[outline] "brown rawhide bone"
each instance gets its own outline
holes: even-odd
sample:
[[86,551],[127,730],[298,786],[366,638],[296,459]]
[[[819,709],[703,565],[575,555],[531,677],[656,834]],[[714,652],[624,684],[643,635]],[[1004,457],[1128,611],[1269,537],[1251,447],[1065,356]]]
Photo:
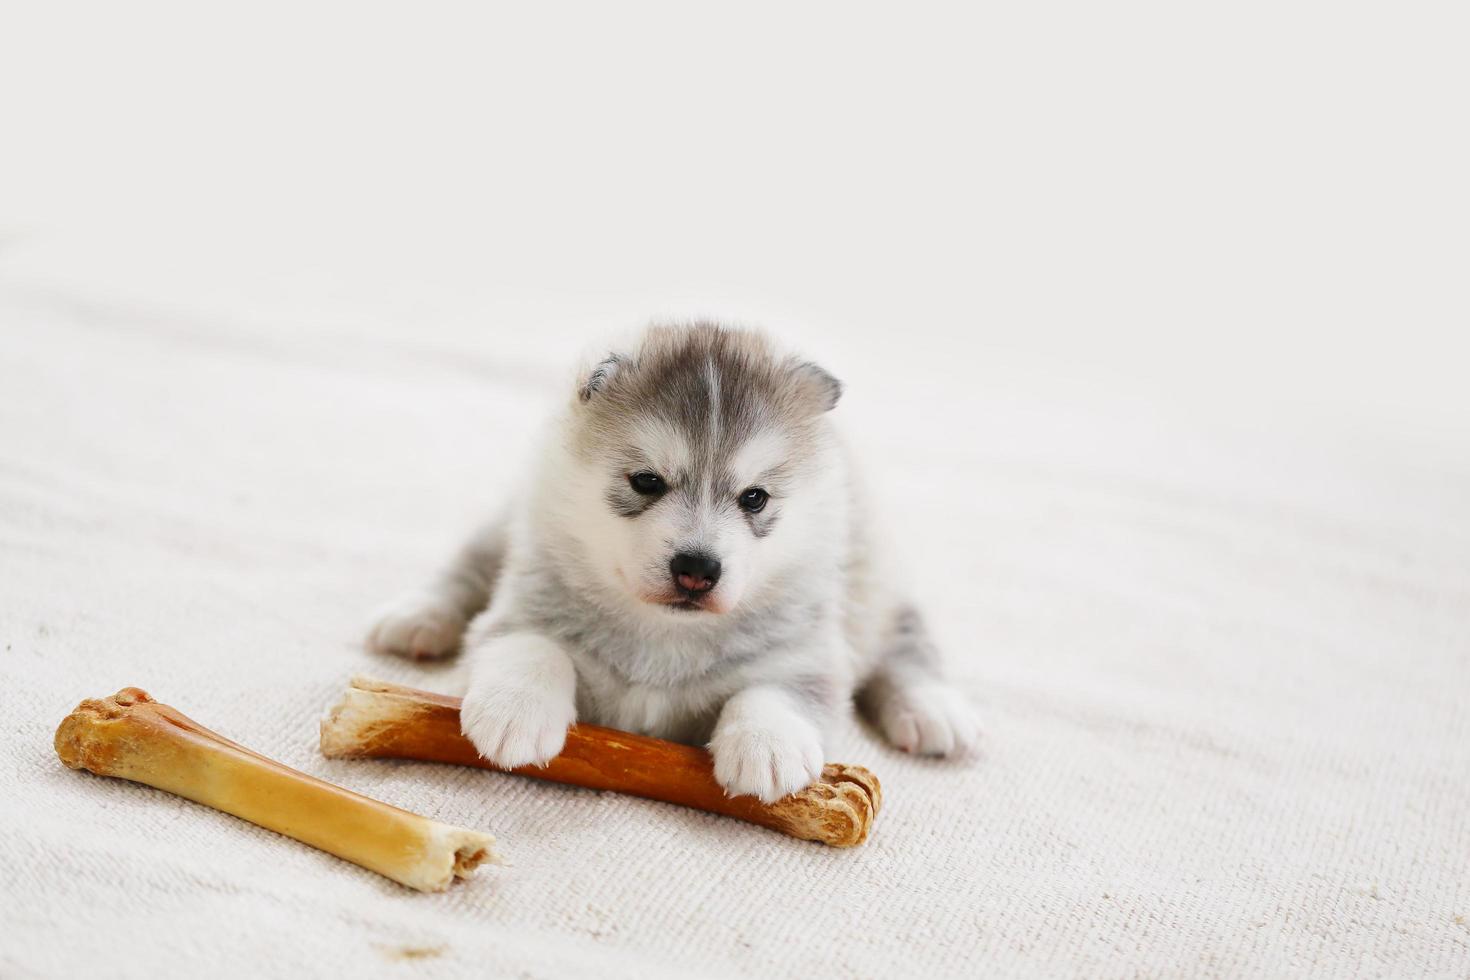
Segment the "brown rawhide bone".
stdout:
[[[863,843],[882,802],[879,780],[864,767],[826,764],[818,783],[769,805],[751,796],[729,797],[715,779],[710,755],[703,749],[597,726],[576,724],[569,729],[563,751],[545,767],[525,766],[510,771],[537,779],[649,798],[748,821],[796,837],[844,848]],[[335,758],[398,758],[440,762],[499,769],[479,756],[472,743],[460,732],[460,699],[358,677],[320,725],[322,754]]]
[[491,835],[437,822],[308,776],[226,739],[137,688],[128,687],[108,698],[83,700],[62,722],[55,735],[56,752],[66,766],[143,783],[228,813],[333,854],[421,891],[439,891],[483,862],[499,862]]

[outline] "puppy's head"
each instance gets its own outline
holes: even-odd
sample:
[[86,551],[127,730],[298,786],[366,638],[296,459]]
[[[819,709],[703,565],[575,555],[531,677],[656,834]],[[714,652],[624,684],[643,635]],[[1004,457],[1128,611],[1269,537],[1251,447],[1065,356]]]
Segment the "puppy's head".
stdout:
[[829,467],[830,442],[823,418],[840,397],[839,382],[811,363],[777,354],[760,334],[707,325],[652,328],[633,351],[608,357],[585,374],[572,409],[568,443],[571,458],[565,526],[600,585],[652,609],[695,620],[729,611],[801,560],[810,513],[822,507],[822,472]]

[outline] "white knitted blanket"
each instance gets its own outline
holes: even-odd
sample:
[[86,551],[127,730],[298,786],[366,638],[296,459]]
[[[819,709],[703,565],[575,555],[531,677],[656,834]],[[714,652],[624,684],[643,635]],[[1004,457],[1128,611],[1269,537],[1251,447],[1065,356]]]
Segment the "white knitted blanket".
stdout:
[[[842,852],[652,802],[425,764],[324,761],[316,750],[316,721],[354,672],[432,688],[450,685],[450,669],[374,659],[358,643],[373,607],[425,575],[516,478],[531,432],[584,336],[539,336],[535,319],[440,325],[420,335],[321,321],[231,318],[0,278],[0,594],[4,719],[0,742],[0,976],[606,976],[1465,977],[1470,971],[1470,453],[1460,435],[1242,412],[1228,400],[1158,403],[1135,387],[1059,365],[929,355],[870,336],[816,337],[807,345],[850,382],[839,416],[859,435],[957,678],[984,712],[985,754],[970,766],[906,758],[851,721],[830,753],[880,774],[887,804],[866,846]],[[152,789],[62,769],[50,746],[55,724],[80,699],[136,684],[225,735],[310,773],[438,819],[493,831],[512,861],[437,895],[418,894],[305,846]]]

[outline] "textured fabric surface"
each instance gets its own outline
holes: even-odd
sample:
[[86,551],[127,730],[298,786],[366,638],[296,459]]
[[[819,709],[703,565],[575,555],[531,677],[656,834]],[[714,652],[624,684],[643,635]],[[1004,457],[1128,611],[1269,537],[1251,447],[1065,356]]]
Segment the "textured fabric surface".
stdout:
[[[508,324],[444,325],[418,339],[350,326],[218,317],[0,281],[0,616],[5,690],[0,814],[0,976],[738,976],[1470,976],[1470,453],[1461,434],[1298,413],[1289,421],[1230,399],[1162,402],[1135,386],[1068,367],[895,352],[880,336],[816,337],[850,385],[840,416],[858,437],[957,678],[984,713],[985,753],[968,766],[906,758],[850,720],[829,753],[880,774],[887,804],[866,847],[842,853],[665,805],[426,764],[324,761],[315,750],[316,720],[355,671],[443,689],[453,669],[373,659],[358,643],[375,605],[419,581],[510,485],[582,339]],[[312,849],[152,789],[62,769],[50,748],[54,725],[79,700],[132,684],[238,741],[305,771],[438,819],[494,831],[513,863],[433,896],[417,894]]]

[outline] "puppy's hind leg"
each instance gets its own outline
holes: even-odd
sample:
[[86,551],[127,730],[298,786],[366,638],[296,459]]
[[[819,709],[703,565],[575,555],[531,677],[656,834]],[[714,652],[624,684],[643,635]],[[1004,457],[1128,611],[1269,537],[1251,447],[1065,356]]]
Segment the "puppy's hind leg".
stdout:
[[912,606],[902,605],[895,609],[883,631],[876,668],[858,692],[858,707],[878,726],[894,746],[909,753],[937,755],[962,755],[974,750],[979,740],[979,724],[971,703],[944,679],[941,662],[920,614]]
[[395,654],[415,659],[439,658],[459,650],[468,621],[487,606],[504,562],[508,536],[506,522],[501,520],[481,528],[428,586],[402,595],[380,611],[366,638],[366,645],[375,652]]

